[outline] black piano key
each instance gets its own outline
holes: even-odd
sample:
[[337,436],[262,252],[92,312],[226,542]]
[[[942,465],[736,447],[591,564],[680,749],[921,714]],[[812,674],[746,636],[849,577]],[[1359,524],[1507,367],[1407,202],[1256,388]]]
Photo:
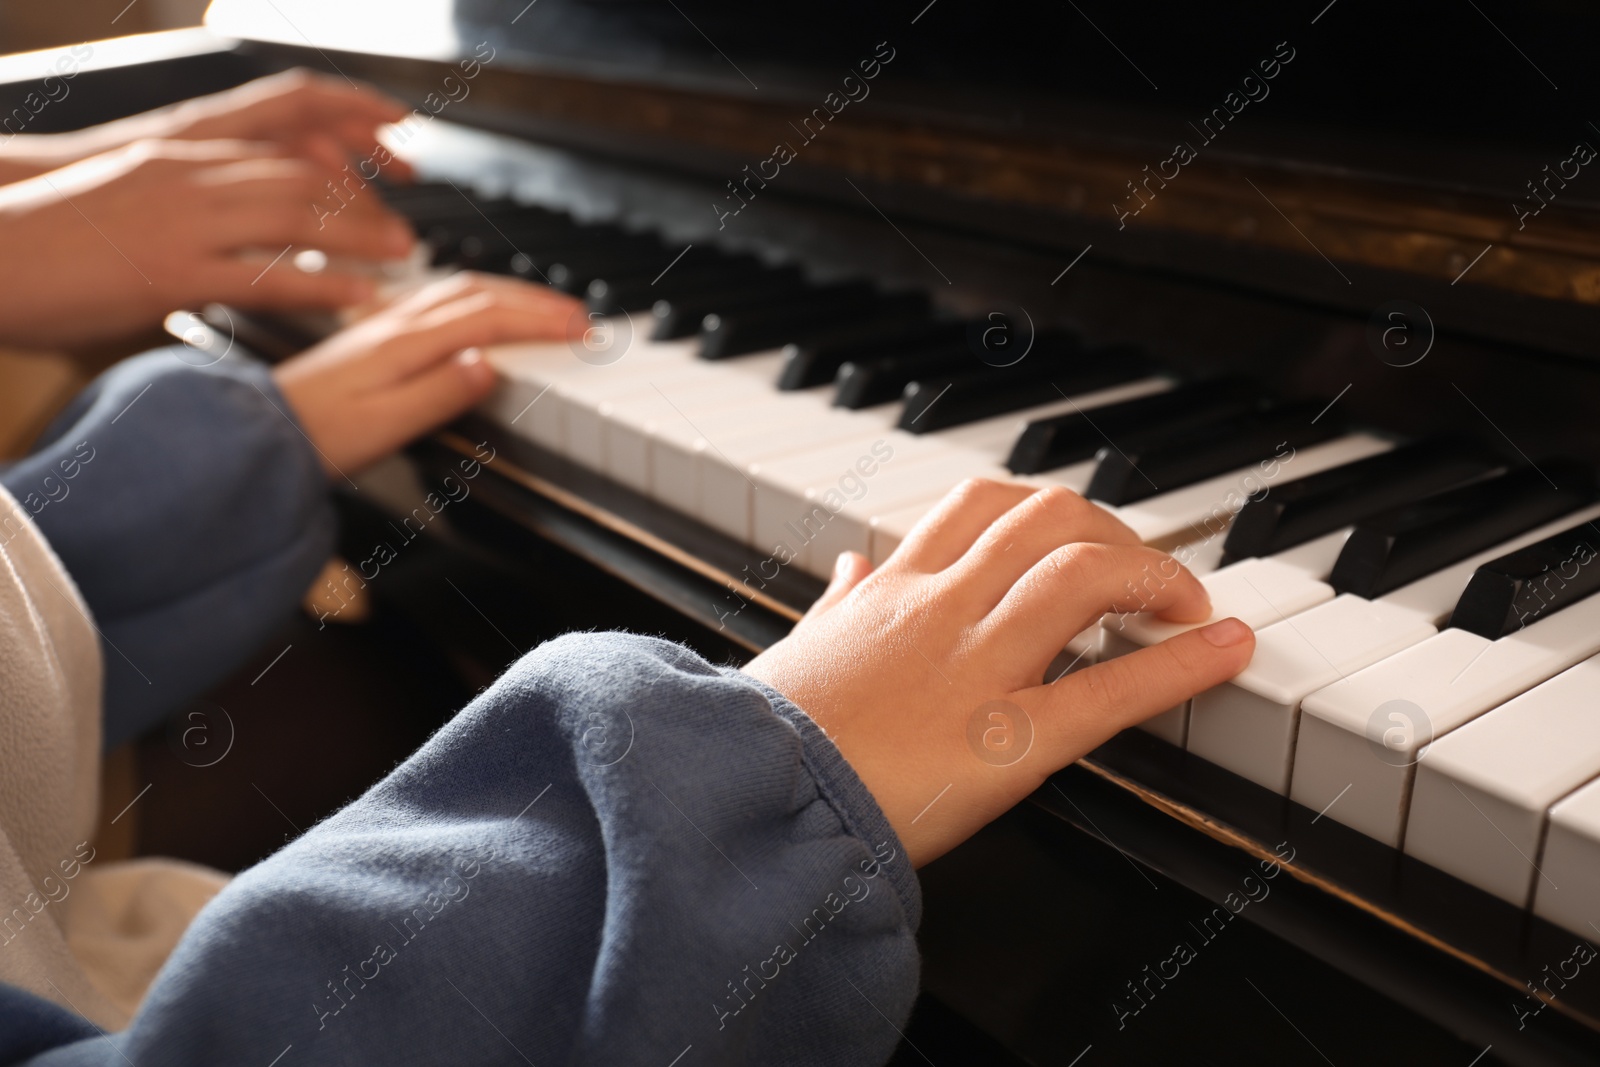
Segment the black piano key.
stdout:
[[867,360],[847,362],[841,366],[836,376],[834,405],[855,410],[900,400],[911,383],[921,377],[932,379],[961,374],[980,365],[963,337],[935,347]]
[[466,269],[488,270],[503,273],[515,273],[516,260],[529,258],[526,250],[538,250],[541,254],[540,268],[545,267],[544,256],[570,249],[585,241],[605,240],[605,237],[563,229],[517,230],[505,231],[486,226],[472,229],[448,229],[444,233],[432,232],[425,239],[433,249],[433,265],[438,266],[456,266]]
[[637,274],[641,270],[659,270],[664,258],[670,257],[671,252],[662,246],[621,247],[601,250],[580,249],[554,260],[545,271],[548,282],[552,287],[569,294],[578,295],[585,293],[591,282],[608,274],[619,275]]
[[573,233],[540,240],[524,240],[513,236],[511,243],[516,251],[506,259],[506,268],[518,276],[547,283],[551,282],[551,271],[560,263],[572,268],[585,264],[627,263],[632,264],[653,262],[672,253],[652,237],[611,227],[587,227]]
[[[632,282],[647,288],[654,282],[674,275],[683,276],[703,275],[707,279],[736,277],[739,273],[761,268],[755,257],[725,255],[713,248],[704,246],[675,250],[660,245],[660,253],[616,255],[600,260],[589,260],[582,257],[556,264],[549,272],[553,286],[576,295],[586,295],[595,283],[613,289],[618,282]],[[647,307],[666,293],[658,290],[634,306]]]
[[1343,430],[1335,419],[1317,417],[1327,406],[1325,401],[1294,403],[1232,417],[1172,435],[1156,431],[1134,434],[1098,452],[1098,462],[1085,496],[1110,505],[1126,505],[1271,458],[1285,447],[1304,448],[1338,435]]
[[[947,348],[961,343],[965,336],[966,324],[961,322],[929,321],[905,328],[882,324],[872,327],[842,329],[786,346],[784,363],[778,380],[779,390],[798,390],[827,384],[834,381],[845,364],[871,361],[891,356],[905,356],[932,349]],[[899,395],[904,386],[903,381],[889,399]]]
[[[687,337],[700,332],[706,315],[760,307],[776,306],[786,301],[798,300],[816,291],[818,287],[800,277],[781,276],[769,272],[752,276],[747,282],[718,289],[714,292],[694,292],[658,300],[652,309],[655,324],[652,339],[665,340]],[[866,282],[846,283],[853,288],[870,293],[872,287]]]
[[1172,433],[1263,406],[1262,398],[1238,379],[1215,379],[1177,387],[1172,390],[1097,408],[1091,413],[1071,412],[1030,422],[1013,447],[1007,466],[1015,474],[1034,474],[1091,459],[1109,440],[1158,426]]
[[[1557,463],[1545,465],[1544,472],[1525,466],[1499,476],[1465,485],[1377,515],[1358,523],[1340,553],[1329,581],[1336,591],[1371,598],[1383,594],[1540,525],[1561,518],[1594,499],[1596,491],[1592,471],[1575,464]],[[1560,487],[1554,489],[1546,474]]]
[[595,239],[604,237],[593,228],[582,228],[563,216],[531,215],[519,213],[495,220],[478,214],[434,224],[422,231],[423,240],[431,247],[434,265],[465,265],[474,267],[482,263],[497,265],[502,269],[521,248],[559,245],[568,246],[588,235]]
[[700,356],[705,359],[719,359],[777,347],[839,328],[846,323],[872,321],[898,321],[908,324],[926,319],[930,311],[925,294],[918,292],[884,294],[870,289],[863,295],[846,286],[833,291],[819,290],[804,298],[769,307],[752,307],[725,313],[711,313],[703,321]]
[[1134,349],[1081,351],[1070,337],[1054,339],[1041,335],[1027,359],[1007,367],[986,367],[951,377],[918,379],[907,386],[899,428],[919,435],[1044,404],[1149,376],[1155,368],[1152,362]]
[[1223,565],[1247,557],[1270,555],[1350,525],[1362,519],[1505,469],[1505,465],[1465,438],[1442,438],[1417,442],[1273,487],[1267,495],[1249,500],[1234,518],[1224,544]]
[[1595,559],[1600,550],[1600,533],[1593,522],[1582,523],[1551,537],[1484,564],[1475,570],[1447,625],[1493,639],[1507,636],[1527,625],[1600,591],[1600,564]]
[[735,290],[748,281],[768,276],[787,279],[798,285],[801,273],[794,267],[768,268],[753,256],[720,256],[713,260],[674,265],[670,271],[622,275],[603,275],[592,280],[585,290],[585,300],[593,310],[640,310],[652,308],[658,300]]
[[[485,203],[472,197],[469,191],[452,186],[447,183],[419,183],[411,185],[387,184],[383,186],[382,196],[387,205],[411,222],[420,233],[425,233],[431,227],[469,218],[481,219]],[[515,205],[531,211],[548,210],[526,205]]]

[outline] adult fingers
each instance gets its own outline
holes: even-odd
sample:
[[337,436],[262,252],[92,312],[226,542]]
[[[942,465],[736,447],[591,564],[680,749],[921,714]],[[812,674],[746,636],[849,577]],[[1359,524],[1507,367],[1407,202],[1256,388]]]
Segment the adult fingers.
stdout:
[[1032,486],[973,477],[962,482],[934,506],[912,529],[893,555],[891,563],[926,573],[942,571],[960,559],[989,525],[1036,491]]
[[829,584],[823,593],[808,609],[797,625],[802,626],[830,610],[840,602],[872,572],[872,565],[867,558],[853,551],[846,551],[837,557]]
[[296,268],[287,254],[274,261],[261,257],[242,258],[228,257],[205,260],[195,266],[194,294],[183,299],[212,300],[235,304],[246,309],[273,310],[329,310],[342,308],[373,299],[375,292],[374,282],[365,276],[332,270],[309,273]]
[[195,228],[206,247],[220,252],[248,248],[277,248],[290,244],[363,259],[380,260],[405,256],[416,241],[410,225],[387,208],[375,191],[332,184],[335,175],[302,160],[280,158],[252,160],[211,168],[196,178],[199,194],[192,219],[201,223]]
[[1030,658],[1054,656],[1070,639],[1109,611],[1149,611],[1180,621],[1202,621],[1210,614],[1210,599],[1202,583],[1166,553],[1144,546],[1081,542],[1055,548],[1018,580],[979,626],[989,640],[1003,641]]
[[1194,631],[1185,632],[1157,645],[1077,671],[1053,683],[1013,693],[1012,698],[1030,717],[1046,768],[1055,769],[1081,757],[1123,729],[1137,724],[1233,677],[1247,666],[1255,646],[1254,633],[1238,619],[1229,618]]
[[221,209],[205,213],[201,239],[209,250],[221,252],[291,246],[369,261],[403,258],[415,244],[414,233],[405,221],[385,211],[364,210],[332,211],[307,199],[273,195],[244,204],[235,210]]
[[342,79],[297,69],[258,79],[235,89],[197,102],[196,110],[203,110],[203,116],[191,124],[188,132],[194,136],[209,136],[214,129],[240,129],[267,135],[317,125],[357,121],[373,126],[400,121],[411,110],[401,103],[366,87],[354,86]]
[[962,584],[985,610],[998,603],[1024,575],[1061,546],[1081,542],[1129,545],[1139,545],[1139,538],[1131,529],[1104,509],[1063,486],[1052,486],[1033,493],[988,526],[958,563],[950,569],[950,576]]

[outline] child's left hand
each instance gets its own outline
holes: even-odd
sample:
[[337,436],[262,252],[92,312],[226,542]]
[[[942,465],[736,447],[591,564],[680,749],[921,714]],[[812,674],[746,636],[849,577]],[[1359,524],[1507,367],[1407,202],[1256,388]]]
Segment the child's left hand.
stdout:
[[478,348],[498,342],[565,338],[580,301],[539,285],[472,273],[462,273],[429,285],[276,367],[273,375],[331,476],[348,475],[464,412],[492,390],[497,377]]

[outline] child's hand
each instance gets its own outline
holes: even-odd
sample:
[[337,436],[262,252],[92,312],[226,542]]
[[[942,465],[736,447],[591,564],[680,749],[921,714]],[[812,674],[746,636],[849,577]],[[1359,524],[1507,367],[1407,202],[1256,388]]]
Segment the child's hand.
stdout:
[[496,375],[477,347],[501,342],[562,338],[580,305],[575,299],[537,285],[465,272],[430,285],[333,336],[273,370],[275,378],[332,476],[348,475],[429,430],[451,420],[485,397],[495,384]]
[[374,288],[369,279],[332,268],[313,274],[296,269],[289,248],[314,248],[333,256],[370,261],[404,258],[415,242],[409,225],[385,206],[375,189],[358,192],[335,214],[317,208],[335,174],[325,164],[286,154],[269,144],[237,141],[144,141],[0,189],[0,240],[13,253],[0,262],[0,337],[16,344],[69,347],[152,327],[170,310],[216,301],[262,310],[332,309],[369,299]]
[[792,634],[753,660],[745,671],[787,695],[827,732],[875,797],[918,866],[952,848],[1039,787],[1048,776],[1117,733],[1235,675],[1248,664],[1255,644],[1251,630],[1229,619],[1041,685],[1046,667],[1071,638],[1110,610],[1152,610],[1176,621],[1199,621],[1209,614],[1205,588],[1168,554],[1144,547],[1122,522],[1072,492],[976,480],[954,489],[875,573],[860,556],[843,555],[828,591]]

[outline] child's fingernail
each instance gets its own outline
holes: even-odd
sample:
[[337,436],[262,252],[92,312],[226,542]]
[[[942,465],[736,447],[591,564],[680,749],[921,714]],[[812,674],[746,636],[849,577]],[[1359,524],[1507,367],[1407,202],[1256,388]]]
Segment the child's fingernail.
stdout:
[[1228,618],[1200,629],[1199,633],[1210,643],[1217,647],[1231,647],[1242,643],[1250,637],[1251,629],[1237,618]]
[[840,553],[836,558],[833,570],[833,579],[841,579],[846,576],[849,563],[848,555],[845,553]]
[[480,348],[466,348],[457,354],[456,360],[468,377],[475,382],[481,383],[494,377],[494,372]]

